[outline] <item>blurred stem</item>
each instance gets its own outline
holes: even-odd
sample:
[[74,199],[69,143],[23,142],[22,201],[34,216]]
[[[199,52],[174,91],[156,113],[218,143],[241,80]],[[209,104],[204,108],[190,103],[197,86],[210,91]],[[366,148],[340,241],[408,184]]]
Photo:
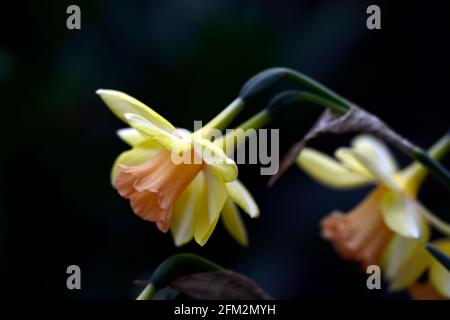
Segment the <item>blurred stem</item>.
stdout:
[[417,161],[426,167],[434,177],[450,191],[450,173],[442,164],[435,160],[427,154],[424,150],[417,146],[414,151],[413,158]]
[[428,250],[434,257],[437,260],[449,271],[450,271],[450,257],[448,256],[443,252],[435,246],[431,245],[432,244],[427,244],[427,246],[426,246]]
[[[412,185],[419,185],[425,177],[428,172],[429,168],[424,166],[422,163],[415,162],[403,170],[404,173],[402,174],[408,182]],[[448,133],[442,137],[434,144],[429,149],[427,153],[428,157],[434,160],[441,160],[450,150],[450,134]]]
[[151,300],[155,294],[156,292],[156,290],[153,284],[149,283],[145,288],[139,295],[136,299],[137,300]]

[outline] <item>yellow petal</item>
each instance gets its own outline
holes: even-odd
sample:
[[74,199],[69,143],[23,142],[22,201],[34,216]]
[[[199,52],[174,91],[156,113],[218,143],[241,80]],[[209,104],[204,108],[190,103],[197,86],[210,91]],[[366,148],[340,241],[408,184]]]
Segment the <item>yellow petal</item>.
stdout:
[[114,163],[113,167],[111,171],[111,182],[114,186],[114,181],[120,171],[117,164],[123,164],[127,166],[135,166],[140,165],[150,160],[153,155],[157,152],[159,146],[151,147],[149,142],[148,144],[146,143],[141,144],[140,147],[136,147],[122,153],[117,157]]
[[187,139],[182,139],[175,135],[176,129],[174,129],[173,133],[170,133],[153,124],[153,123],[147,120],[143,117],[136,114],[127,113],[125,116],[129,124],[140,132],[148,136],[156,141],[165,148],[170,151],[177,152],[186,152],[192,148],[191,142]]
[[[450,272],[440,263],[437,260],[433,259],[429,273],[430,281],[435,289],[441,294],[446,297],[450,299]],[[440,241],[433,243],[436,247],[446,254],[450,256],[450,241],[445,239],[444,241]]]
[[304,148],[297,158],[297,164],[307,173],[313,178],[330,187],[343,189],[356,187],[366,185],[373,181],[368,175],[352,171],[342,165],[330,157],[325,154],[310,148]]
[[359,151],[347,148],[341,148],[336,151],[336,157],[340,159],[343,163],[353,170],[374,178],[389,188],[395,190],[400,191],[399,187],[390,176],[386,174],[384,168],[378,163],[374,160],[363,154]]
[[214,168],[219,173],[221,177],[224,182],[229,182],[233,181],[237,178],[238,174],[238,169],[236,164],[231,158],[227,157],[223,150],[218,146],[208,140],[196,137],[193,137],[195,152],[200,155],[205,163]]
[[391,230],[407,238],[417,239],[420,237],[422,218],[419,213],[419,210],[415,204],[415,202],[401,194],[391,191],[387,191],[384,195],[381,201],[381,209],[385,223]]
[[237,206],[229,199],[225,203],[222,212],[222,220],[225,226],[228,231],[237,242],[243,246],[248,246],[248,238],[246,229],[238,210]]
[[175,129],[169,122],[152,109],[136,99],[120,91],[100,89],[96,91],[96,92],[115,115],[128,124],[128,121],[124,115],[128,113],[136,114],[142,117],[157,127],[168,132],[173,132]]
[[137,130],[133,128],[123,128],[125,129],[120,129],[117,131],[117,135],[126,143],[131,146],[136,146],[148,140],[147,136],[142,134]]
[[373,136],[367,135],[358,135],[352,142],[352,148],[371,159],[378,164],[378,168],[387,176],[391,176],[399,170],[398,165],[395,160],[391,153],[387,147],[382,141],[378,139]]
[[240,206],[250,217],[255,218],[259,216],[260,212],[258,207],[250,192],[246,188],[239,180],[235,180],[226,184],[226,188],[229,194],[230,198]]
[[352,149],[344,147],[340,148],[338,148],[335,152],[335,157],[341,161],[342,165],[351,171],[357,174],[365,176],[372,179],[373,180],[375,180],[375,178],[369,170],[368,170],[364,164],[360,164],[362,163],[357,159],[355,157]]
[[193,236],[194,222],[196,213],[202,210],[203,203],[205,192],[205,179],[203,174],[198,174],[195,178],[177,200],[174,208],[171,226],[171,232],[176,246],[180,246],[185,244],[192,240]]
[[215,227],[228,195],[227,191],[220,175],[213,167],[205,166],[203,173],[205,177],[205,183],[206,189],[205,191],[206,201],[204,201],[203,209],[199,210],[196,216],[196,219],[194,227],[194,237],[197,243],[203,246],[207,241],[211,235]]
[[390,283],[390,291],[397,291],[405,289],[411,286],[420,276],[425,270],[429,264],[430,258],[425,248],[425,243],[430,239],[430,229],[428,225],[422,222],[421,227],[421,237],[416,240],[403,237],[395,234],[383,254],[382,263],[383,273]]

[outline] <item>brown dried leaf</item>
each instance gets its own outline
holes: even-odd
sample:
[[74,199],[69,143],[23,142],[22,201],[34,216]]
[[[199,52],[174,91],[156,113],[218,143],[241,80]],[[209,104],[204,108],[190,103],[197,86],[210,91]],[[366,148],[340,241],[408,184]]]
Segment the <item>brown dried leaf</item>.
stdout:
[[200,273],[196,273],[191,275],[179,277],[172,282],[170,286],[186,294],[195,299],[202,300],[270,300],[273,298],[264,291],[254,282],[246,277],[231,271],[227,270],[225,271],[217,271]]

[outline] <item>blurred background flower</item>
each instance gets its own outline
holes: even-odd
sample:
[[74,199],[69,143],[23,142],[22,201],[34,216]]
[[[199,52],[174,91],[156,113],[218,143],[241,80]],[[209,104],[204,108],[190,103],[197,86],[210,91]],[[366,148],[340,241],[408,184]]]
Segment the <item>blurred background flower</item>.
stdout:
[[[149,1],[77,1],[82,13],[82,30],[69,32],[66,27],[66,8],[72,1],[11,3],[2,5],[0,24],[0,86],[2,90],[2,116],[3,155],[0,160],[0,254],[4,293],[17,297],[26,285],[43,297],[92,298],[134,298],[141,289],[132,284],[135,279],[147,278],[155,267],[168,256],[181,250],[173,247],[172,239],[157,232],[149,232],[150,225],[130,213],[128,205],[107,182],[112,161],[126,146],[111,133],[122,127],[122,123],[110,115],[94,93],[97,88],[117,88],[138,98],[181,127],[192,129],[192,119],[210,119],[236,97],[243,83],[257,72],[269,67],[280,65],[298,69],[380,116],[401,133],[421,145],[431,145],[448,127],[447,83],[450,49],[445,44],[450,28],[447,3],[422,4],[378,1],[382,9],[382,30],[370,31],[365,27],[366,7],[373,2],[356,0],[217,1],[173,0]],[[230,241],[225,230],[217,230],[203,249],[191,243],[182,250],[194,252],[250,277],[275,298],[329,297],[352,298],[381,298],[387,296],[385,284],[382,291],[367,291],[365,274],[358,272],[359,267],[339,259],[330,244],[320,239],[318,221],[335,207],[348,210],[368,189],[345,192],[330,190],[305,177],[301,171],[293,168],[269,191],[265,186],[268,177],[260,176],[258,165],[239,166],[239,175],[260,205],[262,216],[256,223],[248,224],[252,245],[245,249]],[[291,111],[270,125],[281,128],[281,154],[308,129],[321,109]],[[437,214],[449,212],[446,190],[430,179],[421,190],[420,198]],[[68,291],[65,286],[66,266],[77,263],[82,269],[82,291]],[[326,135],[310,145],[327,153],[348,142],[349,136]],[[241,121],[264,106],[256,102],[242,113]],[[409,161],[400,155],[400,163]],[[405,297],[400,294],[388,297]]]

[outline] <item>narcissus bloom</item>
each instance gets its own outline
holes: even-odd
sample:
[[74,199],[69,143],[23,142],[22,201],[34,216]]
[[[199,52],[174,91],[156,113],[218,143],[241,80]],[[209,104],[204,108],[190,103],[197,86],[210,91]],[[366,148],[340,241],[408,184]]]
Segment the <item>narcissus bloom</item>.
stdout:
[[232,236],[243,245],[248,243],[246,231],[236,206],[238,205],[253,218],[259,216],[259,210],[249,191],[237,180],[238,170],[234,161],[228,157],[220,147],[206,138],[208,130],[226,119],[226,112],[219,115],[203,128],[193,133],[175,127],[153,110],[134,98],[121,92],[110,90],[98,90],[97,92],[112,112],[131,127],[117,131],[119,137],[131,146],[130,150],[124,152],[116,159],[112,171],[112,183],[122,197],[129,199],[133,211],[141,218],[155,223],[161,231],[166,232],[170,229],[177,247],[194,239],[202,246],[207,242],[221,216],[225,226]]
[[[354,139],[350,148],[340,148],[335,152],[336,160],[316,150],[305,148],[298,157],[297,164],[311,176],[320,182],[332,188],[347,189],[363,186],[374,183],[378,186],[359,204],[347,214],[337,211],[333,212],[321,221],[322,234],[324,238],[332,242],[339,254],[345,258],[359,262],[365,267],[374,264],[381,265],[392,290],[401,290],[411,286],[430,264],[430,257],[424,246],[431,236],[428,221],[445,234],[450,235],[450,228],[436,217],[416,199],[418,189],[426,175],[426,170],[419,164],[414,163],[400,172],[396,162],[385,145],[374,137],[367,135],[360,135]],[[449,141],[447,137],[434,146],[429,153],[438,158],[448,146]],[[450,278],[445,279],[441,277],[446,287],[450,285]],[[437,289],[441,288],[435,282],[432,276],[431,281]],[[442,294],[450,297],[450,292],[438,291]]]

